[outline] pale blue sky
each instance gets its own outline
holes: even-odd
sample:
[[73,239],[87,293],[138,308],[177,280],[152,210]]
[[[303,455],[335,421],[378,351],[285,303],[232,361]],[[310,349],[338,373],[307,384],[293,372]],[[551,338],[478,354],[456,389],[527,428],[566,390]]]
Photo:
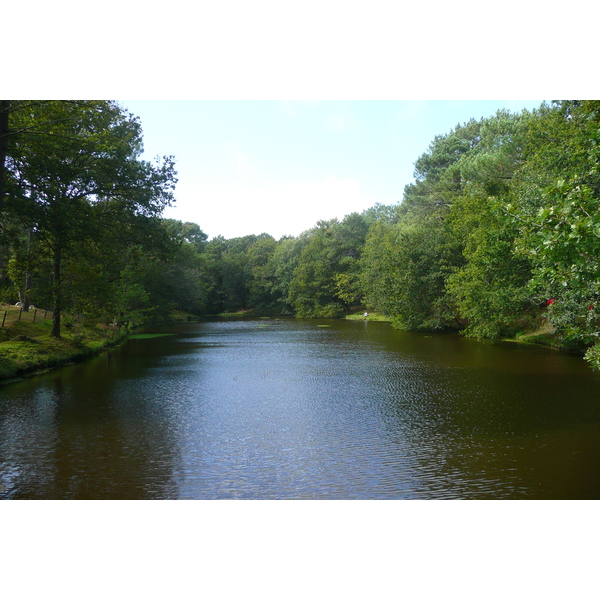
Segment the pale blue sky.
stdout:
[[413,165],[436,135],[446,133],[460,123],[493,115],[498,109],[507,108],[513,112],[539,107],[542,101],[297,101],[121,101],[121,105],[140,118],[144,132],[145,158],[171,154],[175,156],[179,179],[176,205],[165,212],[166,217],[195,222],[211,237],[222,235],[228,238],[266,232],[278,239],[284,235],[297,235],[313,226],[321,219],[341,218],[354,211],[361,211],[377,203],[394,204],[401,201],[404,186],[413,181]]

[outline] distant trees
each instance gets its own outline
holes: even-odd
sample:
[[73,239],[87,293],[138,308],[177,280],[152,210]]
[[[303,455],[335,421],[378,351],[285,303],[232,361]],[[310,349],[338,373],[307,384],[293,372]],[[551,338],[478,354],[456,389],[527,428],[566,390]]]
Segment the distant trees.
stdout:
[[288,300],[297,315],[307,317],[333,317],[341,315],[348,311],[350,305],[359,303],[361,294],[358,285],[359,263],[368,230],[368,224],[363,216],[355,213],[348,215],[341,223],[336,219],[329,221],[320,221],[315,228],[306,233],[306,242],[300,254],[289,285]]
[[327,222],[320,221],[310,235],[310,239],[302,251],[292,277],[289,288],[288,300],[299,317],[337,317],[343,313],[342,303],[336,298],[334,259],[332,252],[333,227],[337,224],[337,220]]

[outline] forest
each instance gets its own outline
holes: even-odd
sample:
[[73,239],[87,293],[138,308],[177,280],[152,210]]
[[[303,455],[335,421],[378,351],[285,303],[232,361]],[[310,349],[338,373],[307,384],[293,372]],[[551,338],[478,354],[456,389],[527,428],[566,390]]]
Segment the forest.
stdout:
[[164,219],[163,210],[175,201],[176,171],[175,158],[166,156],[151,162],[142,160],[143,138],[141,121],[112,101],[0,101],[0,302],[47,308],[53,315],[49,335],[60,339],[65,322],[75,313],[97,323],[126,323],[132,326],[167,321],[173,309],[197,316],[252,310],[254,314],[292,315],[304,318],[338,318],[363,309],[383,315],[397,328],[434,331],[455,330],[464,335],[490,340],[551,337],[563,349],[581,352],[593,367],[600,368],[598,333],[600,312],[600,101],[554,101],[520,113],[501,111],[489,118],[473,119],[435,137],[414,164],[414,182],[406,186],[398,205],[381,205],[334,220],[320,221],[298,236],[275,239],[266,233],[231,239],[219,236],[209,240],[199,224]]

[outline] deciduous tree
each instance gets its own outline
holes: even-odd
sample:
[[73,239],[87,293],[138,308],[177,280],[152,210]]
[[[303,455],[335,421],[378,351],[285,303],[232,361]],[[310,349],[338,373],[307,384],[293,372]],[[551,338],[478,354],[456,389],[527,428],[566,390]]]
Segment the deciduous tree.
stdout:
[[114,101],[84,101],[78,102],[50,101],[32,104],[25,109],[11,113],[10,129],[22,131],[9,145],[6,166],[15,185],[6,199],[6,208],[26,226],[36,231],[51,257],[53,274],[53,336],[60,337],[61,315],[63,307],[63,288],[62,269],[65,258],[74,254],[78,243],[102,236],[108,225],[118,221],[122,224],[157,217],[173,199],[172,192],[176,181],[173,158],[167,156],[155,164],[141,160],[142,132],[138,119],[121,109]]

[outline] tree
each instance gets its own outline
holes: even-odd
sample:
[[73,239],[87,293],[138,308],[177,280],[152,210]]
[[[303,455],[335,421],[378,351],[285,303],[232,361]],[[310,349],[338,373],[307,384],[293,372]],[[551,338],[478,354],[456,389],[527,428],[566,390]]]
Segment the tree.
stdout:
[[299,261],[303,249],[310,241],[309,234],[305,233],[296,238],[288,236],[280,239],[269,261],[269,269],[273,274],[272,295],[276,302],[275,307],[284,314],[293,313],[293,308],[289,301],[290,287],[294,277],[294,273]]
[[228,240],[220,263],[222,287],[225,297],[225,310],[230,311],[241,309],[246,309],[250,307],[250,284],[252,276],[252,269],[248,254],[249,249],[257,240],[256,234]]
[[457,267],[446,279],[446,289],[450,302],[455,305],[460,318],[467,320],[466,334],[481,338],[494,339],[514,333],[515,324],[525,313],[530,297],[528,286],[531,274],[530,260],[515,253],[515,242],[519,229],[501,210],[492,197],[466,196],[455,201],[449,224],[462,241],[465,264]]
[[304,318],[311,317],[317,317],[326,318],[339,316],[344,311],[341,303],[337,300],[334,277],[335,273],[328,258],[329,246],[328,241],[332,234],[332,227],[337,223],[337,219],[330,221],[320,221],[312,232],[310,240],[301,253],[290,283],[288,301],[294,309],[297,316]]
[[197,224],[169,219],[162,219],[161,224],[170,239],[169,251],[165,256],[159,257],[152,264],[148,264],[145,279],[151,287],[153,301],[164,307],[167,312],[172,309],[179,309],[187,312],[199,314],[207,309],[209,281],[206,252],[207,244],[207,236]]
[[441,220],[434,213],[426,220],[407,215],[398,224],[376,223],[369,232],[361,262],[361,286],[367,305],[382,312],[390,317],[395,326],[410,329],[437,329],[445,327],[450,320],[445,302],[444,289],[446,271],[445,266],[446,255],[444,231]]
[[512,208],[512,213],[521,225],[519,246],[524,255],[532,261],[533,271],[531,286],[540,303],[552,299],[546,314],[567,345],[589,346],[586,357],[596,366],[600,368],[600,352],[596,344],[600,333],[600,217],[598,211],[600,194],[600,101],[563,101],[540,109],[531,125],[524,149],[526,161],[519,173],[522,180],[519,202]]
[[322,317],[331,317],[338,316],[349,309],[350,305],[361,298],[358,282],[359,261],[368,231],[367,220],[361,215],[352,212],[341,223],[336,219],[329,221],[320,221],[315,229],[309,231],[309,240],[301,253],[290,284],[288,300],[299,316]]
[[446,290],[460,317],[469,321],[465,334],[491,339],[511,334],[517,323],[530,307],[528,283],[531,275],[530,261],[515,249],[519,231],[518,222],[505,209],[517,199],[515,176],[523,161],[522,148],[530,117],[525,111],[519,116],[500,110],[496,115],[481,122],[479,143],[474,151],[461,157],[457,164],[464,182],[462,194],[454,198],[447,220],[448,235],[461,250],[464,263],[456,265],[446,282]]
[[426,152],[415,163],[415,183],[405,187],[403,200],[392,218],[375,222],[370,228],[361,262],[360,284],[367,305],[384,312],[396,326],[411,329],[439,329],[447,326],[457,317],[446,291],[446,279],[453,270],[464,263],[460,243],[448,233],[447,219],[455,199],[463,194],[468,183],[461,169],[461,160],[477,152],[481,139],[482,122],[472,120],[463,126],[459,125],[448,134],[436,136]]
[[267,234],[261,234],[249,248],[247,252],[250,269],[251,278],[248,286],[249,290],[249,301],[251,306],[261,311],[271,311],[276,310],[280,299],[280,295],[276,288],[274,265],[272,259],[277,246],[276,240],[271,236]]
[[3,208],[5,189],[6,167],[6,163],[9,139],[9,119],[11,104],[10,100],[0,100],[0,213]]
[[30,105],[27,109],[10,113],[15,122],[10,129],[23,131],[9,144],[6,167],[15,185],[6,199],[6,208],[20,219],[24,226],[37,231],[51,258],[53,267],[53,336],[60,337],[61,315],[64,303],[62,269],[65,259],[76,251],[77,244],[102,237],[117,220],[123,229],[134,228],[145,220],[158,217],[173,198],[172,193],[176,181],[173,157],[164,157],[161,163],[152,164],[139,158],[142,151],[142,132],[138,119],[120,108],[116,103],[107,101],[88,101],[74,102],[51,101]]
[[30,229],[25,231],[12,231],[9,237],[9,245],[10,255],[7,272],[22,305],[22,310],[28,313],[31,302],[32,282],[34,274],[41,269],[42,263],[42,259],[37,250],[37,245],[33,230]]

